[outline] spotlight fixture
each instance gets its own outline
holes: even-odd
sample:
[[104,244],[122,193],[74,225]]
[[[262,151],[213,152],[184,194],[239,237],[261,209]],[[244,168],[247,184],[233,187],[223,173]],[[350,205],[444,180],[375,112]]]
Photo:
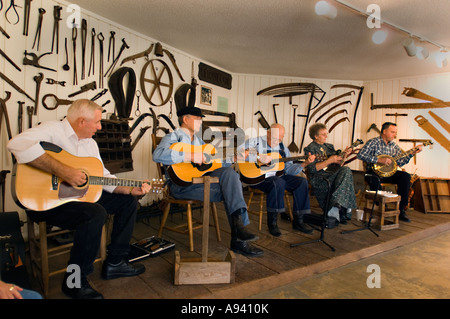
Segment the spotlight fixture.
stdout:
[[404,40],[403,39],[402,44],[403,46],[408,55],[409,56],[411,57],[416,55],[417,51],[417,48],[415,44],[413,39],[412,38],[408,38]]
[[436,65],[440,68],[446,67],[448,63],[447,58],[447,51],[444,49],[441,50],[441,51],[436,54],[435,59]]
[[322,1],[318,1],[315,6],[315,11],[317,15],[322,16],[328,19],[334,19],[337,15],[337,8],[331,5],[331,4],[324,0],[320,0]]
[[415,47],[417,48],[416,57],[420,60],[424,60],[428,58],[429,54],[429,52],[427,48],[419,46]]

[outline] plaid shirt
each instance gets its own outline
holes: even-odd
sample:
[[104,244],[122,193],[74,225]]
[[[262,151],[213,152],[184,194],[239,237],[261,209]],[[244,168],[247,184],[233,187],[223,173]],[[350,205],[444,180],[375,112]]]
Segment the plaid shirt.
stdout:
[[[382,155],[387,155],[395,157],[403,152],[396,143],[392,141],[387,144],[384,141],[381,137],[377,137],[369,140],[358,153],[357,158],[365,162],[370,163],[376,163],[378,159],[377,156]],[[400,166],[407,164],[413,156],[410,154],[398,160],[397,163]]]

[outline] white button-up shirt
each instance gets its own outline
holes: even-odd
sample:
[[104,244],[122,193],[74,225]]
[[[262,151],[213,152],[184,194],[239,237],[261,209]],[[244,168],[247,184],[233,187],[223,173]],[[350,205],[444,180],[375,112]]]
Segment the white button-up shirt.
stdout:
[[[51,121],[45,122],[36,127],[26,130],[9,141],[7,147],[9,151],[13,153],[18,163],[28,163],[36,159],[45,153],[40,143],[42,141],[53,143],[72,155],[79,157],[96,157],[103,163],[100,154],[98,146],[96,142],[93,138],[78,139],[78,137],[68,121],[65,119],[61,121]],[[103,176],[116,178],[107,170],[103,164]],[[104,185],[103,189],[111,193],[117,186],[108,186]]]

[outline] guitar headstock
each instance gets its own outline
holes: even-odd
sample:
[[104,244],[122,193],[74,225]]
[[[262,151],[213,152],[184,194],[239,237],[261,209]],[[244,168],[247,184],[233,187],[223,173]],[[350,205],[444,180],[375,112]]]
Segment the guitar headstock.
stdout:
[[161,179],[153,179],[150,184],[152,187],[152,189],[151,189],[153,193],[158,193],[158,194],[163,192],[165,185],[164,181]]

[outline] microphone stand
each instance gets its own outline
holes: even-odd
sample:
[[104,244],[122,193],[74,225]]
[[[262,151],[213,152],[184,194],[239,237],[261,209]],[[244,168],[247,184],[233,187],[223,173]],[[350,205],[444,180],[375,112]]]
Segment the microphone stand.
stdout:
[[373,202],[370,215],[369,217],[369,221],[367,223],[366,222],[364,227],[352,230],[344,231],[341,232],[341,234],[345,234],[352,233],[357,231],[368,230],[370,231],[378,237],[380,236],[371,228],[371,221],[372,221],[375,204],[377,198],[378,192],[380,185],[381,182],[379,177],[377,175],[369,174],[365,174],[366,177],[371,176],[377,178],[378,182],[378,183],[373,201]]
[[[324,210],[321,228],[321,231],[319,239],[303,242],[291,244],[290,245],[291,248],[294,247],[301,245],[304,245],[317,242],[321,242],[328,246],[332,251],[336,251],[336,249],[329,244],[324,240],[324,232],[327,224],[328,216],[328,212]],[[328,186],[327,198],[326,203],[326,209],[328,209],[330,194],[331,185],[329,180],[327,178],[320,176],[322,178],[327,182]]]

